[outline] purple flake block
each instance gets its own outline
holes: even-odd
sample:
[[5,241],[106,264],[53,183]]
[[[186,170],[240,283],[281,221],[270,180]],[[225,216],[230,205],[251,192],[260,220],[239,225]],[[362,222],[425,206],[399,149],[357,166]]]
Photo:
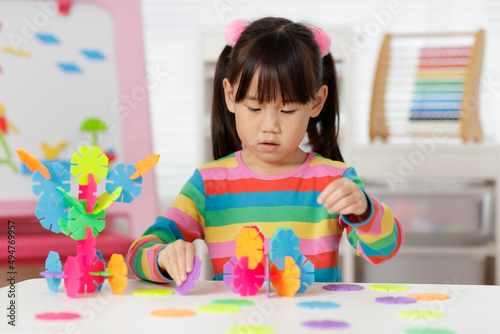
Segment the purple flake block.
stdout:
[[187,279],[183,284],[182,286],[176,286],[176,291],[183,295],[184,295],[192,289],[195,285],[195,280],[198,280],[199,277],[201,272],[201,267],[202,263],[200,259],[196,256],[195,255],[193,268],[192,272],[187,274]]
[[360,285],[352,284],[329,284],[324,286],[323,285],[323,289],[330,291],[358,291],[364,289],[364,287]]
[[380,297],[376,298],[376,302],[380,303],[391,304],[405,304],[416,303],[417,301],[418,300],[414,298],[402,297],[395,297],[389,296],[387,297]]
[[349,326],[349,324],[345,322],[328,320],[325,320],[321,321],[311,321],[303,322],[302,325],[306,327],[313,328],[325,329],[344,328]]

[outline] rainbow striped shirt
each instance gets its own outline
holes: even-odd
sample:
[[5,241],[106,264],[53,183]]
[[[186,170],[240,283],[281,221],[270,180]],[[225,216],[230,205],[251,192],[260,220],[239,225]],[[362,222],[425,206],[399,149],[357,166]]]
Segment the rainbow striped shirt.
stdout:
[[241,159],[241,150],[228,156],[205,164],[194,172],[164,216],[158,217],[153,225],[138,239],[132,244],[128,254],[128,262],[135,274],[142,279],[159,282],[172,282],[160,272],[157,263],[157,255],[165,245],[179,239],[191,242],[196,238],[205,239],[213,267],[214,279],[222,280],[224,264],[235,254],[235,238],[243,226],[257,226],[265,237],[265,253],[269,248],[270,238],[278,227],[291,227],[300,240],[300,252],[315,265],[315,282],[341,282],[338,250],[342,233],[345,228],[349,242],[356,249],[358,254],[374,264],[382,263],[396,254],[405,238],[400,223],[393,215],[389,207],[367,194],[371,212],[369,218],[359,223],[354,216],[341,216],[329,214],[324,206],[317,203],[317,197],[329,183],[342,177],[351,178],[364,192],[364,184],[357,176],[355,170],[344,163],[327,159],[318,154],[310,153],[303,165],[291,172],[279,175],[260,175],[253,172],[244,165]]

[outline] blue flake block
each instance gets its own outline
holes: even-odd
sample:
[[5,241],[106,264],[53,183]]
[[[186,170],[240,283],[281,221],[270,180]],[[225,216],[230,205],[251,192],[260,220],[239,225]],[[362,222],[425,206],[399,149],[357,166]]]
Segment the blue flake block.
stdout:
[[40,41],[41,42],[45,44],[59,44],[60,42],[58,38],[55,35],[46,33],[36,33],[35,35]]
[[118,187],[122,187],[122,191],[120,197],[116,200],[119,202],[129,203],[133,201],[136,197],[140,195],[142,188],[141,189],[142,181],[142,175],[133,180],[128,179],[136,170],[134,165],[120,163],[115,166],[115,168],[108,173],[107,177],[106,192],[111,193]]
[[[44,162],[43,164],[48,170],[52,178],[48,180],[42,175],[37,171],[33,172],[32,179],[33,184],[32,189],[33,193],[38,196],[53,195],[55,199],[55,202],[61,202],[63,197],[63,196],[60,192],[56,190],[56,187],[61,187],[67,192],[69,192],[71,187],[70,180],[71,176],[67,167],[63,164],[59,162]],[[45,200],[51,200],[48,196]]]
[[76,64],[72,63],[64,63],[60,62],[56,64],[65,72],[70,73],[79,73],[83,72],[81,70]]
[[96,50],[87,49],[83,49],[82,52],[88,59],[93,60],[105,60],[106,58],[100,51]]
[[[62,273],[63,269],[58,252],[50,251],[48,257],[46,258],[45,267],[47,271],[55,272],[58,273]],[[61,278],[47,277],[46,276],[46,280],[48,284],[49,290],[56,293],[61,282]]]
[[63,203],[61,198],[58,202],[53,194],[43,194],[37,203],[37,207],[35,211],[35,214],[41,225],[46,229],[51,231],[55,233],[60,233],[61,231],[58,221],[60,217],[67,219],[67,211],[68,207]]
[[297,263],[300,256],[300,240],[295,234],[291,228],[286,227],[279,227],[273,235],[270,242],[270,246],[269,255],[270,259],[275,265],[278,269],[283,270],[285,267],[285,257],[288,256],[292,257],[295,261]]
[[297,293],[301,293],[305,292],[312,283],[314,283],[314,264],[307,259],[304,255],[300,254],[300,255],[296,263],[299,268],[301,273],[300,278],[301,282],[301,286],[297,292]]

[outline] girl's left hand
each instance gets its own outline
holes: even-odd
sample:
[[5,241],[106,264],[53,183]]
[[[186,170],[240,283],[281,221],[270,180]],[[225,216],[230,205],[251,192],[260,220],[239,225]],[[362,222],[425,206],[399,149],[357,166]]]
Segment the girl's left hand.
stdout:
[[330,183],[318,197],[317,202],[320,204],[324,204],[330,214],[338,213],[340,215],[347,215],[351,214],[360,216],[361,222],[368,217],[370,212],[368,202],[365,194],[353,181],[347,178],[340,178]]

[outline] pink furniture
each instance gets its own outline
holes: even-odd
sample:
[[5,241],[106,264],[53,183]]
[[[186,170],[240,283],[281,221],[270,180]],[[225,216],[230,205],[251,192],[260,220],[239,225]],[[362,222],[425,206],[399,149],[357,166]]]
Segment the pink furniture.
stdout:
[[[78,0],[73,2],[102,6],[108,10],[114,21],[119,87],[120,94],[129,95],[134,88],[142,84],[147,76],[145,67],[140,0]],[[106,228],[97,239],[97,247],[107,259],[112,252],[125,254],[132,241],[143,233],[146,228],[151,224],[159,213],[154,170],[143,176],[142,191],[141,195],[130,204],[115,204],[106,211]],[[76,242],[70,238],[61,234],[57,235],[42,228],[35,217],[36,200],[0,201],[0,220],[5,227],[8,219],[16,221],[16,264],[43,264],[50,249],[59,252],[63,262],[68,254],[76,254]],[[121,117],[123,153],[118,162],[133,164],[153,153],[151,137],[148,99],[147,97],[136,102],[138,107],[132,109]],[[125,217],[129,223],[129,235],[126,236],[114,233],[111,226],[113,217]],[[0,233],[0,248],[7,249],[6,226]],[[0,252],[0,261],[6,265],[7,251]]]

